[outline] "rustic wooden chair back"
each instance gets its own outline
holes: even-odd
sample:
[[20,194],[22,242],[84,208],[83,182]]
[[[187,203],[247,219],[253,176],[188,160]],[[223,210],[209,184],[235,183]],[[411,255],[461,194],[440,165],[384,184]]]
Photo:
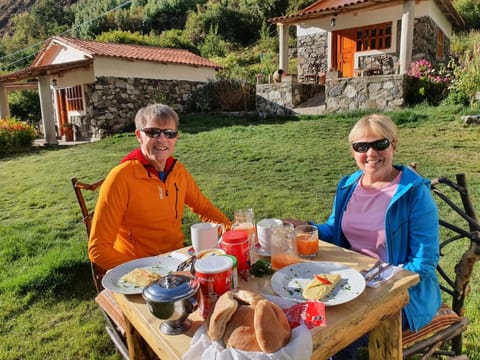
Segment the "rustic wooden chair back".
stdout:
[[[77,177],[72,177],[71,182],[83,217],[83,221],[85,225],[87,234],[87,239],[89,238],[90,234],[92,218],[93,218],[94,210],[89,209],[84,195],[84,191],[88,191],[95,192],[99,189],[105,179],[102,179],[93,183],[86,183],[78,181]],[[94,263],[91,263],[91,267],[94,284],[99,293],[103,288],[101,281],[106,271]]]
[[[442,176],[434,180],[431,186],[434,197],[438,199],[439,209],[444,202],[449,212],[453,210],[454,214],[458,215],[463,225],[458,225],[446,220],[440,215],[439,223],[441,232],[440,249],[441,256],[445,256],[448,249],[465,247],[465,251],[461,253],[455,263],[453,271],[447,271],[446,264],[438,264],[437,272],[442,281],[441,289],[451,297],[451,308],[445,305],[431,323],[416,333],[408,331],[404,332],[403,337],[404,359],[414,354],[423,354],[422,359],[428,359],[437,355],[455,356],[455,359],[467,359],[466,355],[461,357],[462,349],[462,335],[468,325],[468,320],[464,315],[464,302],[470,291],[469,284],[475,263],[480,259],[480,225],[474,208],[468,192],[465,174],[456,174],[456,183]],[[452,200],[454,194],[459,194],[460,200]],[[443,344],[451,343],[451,349],[447,349]],[[454,193],[448,197],[445,192]],[[461,206],[456,204],[461,202]]]
[[[106,320],[106,330],[117,350],[125,360],[129,360],[129,355],[126,339],[126,333],[127,325],[126,320],[121,310],[109,290],[104,289],[101,283],[105,270],[91,262],[91,267],[92,275],[95,287],[98,293],[95,299],[101,310]],[[87,239],[89,238],[94,210],[90,210],[84,195],[84,191],[96,192],[102,184],[104,179],[91,183],[80,182],[76,177],[72,177],[71,181],[81,212],[86,229]]]

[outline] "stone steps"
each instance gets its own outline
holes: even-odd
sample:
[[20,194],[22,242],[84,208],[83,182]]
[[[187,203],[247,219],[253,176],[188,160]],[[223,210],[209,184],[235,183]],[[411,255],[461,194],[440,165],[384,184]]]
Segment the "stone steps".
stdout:
[[326,113],[325,96],[325,92],[321,91],[310,98],[304,102],[295,107],[293,110],[296,114],[303,115],[320,115]]

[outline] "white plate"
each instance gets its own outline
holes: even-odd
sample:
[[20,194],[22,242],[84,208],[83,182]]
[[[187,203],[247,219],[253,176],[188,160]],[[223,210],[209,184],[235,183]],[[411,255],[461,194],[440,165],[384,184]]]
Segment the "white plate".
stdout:
[[330,262],[319,262],[313,261],[311,262],[303,262],[285,267],[275,272],[271,280],[272,287],[278,295],[291,300],[299,302],[307,301],[302,295],[303,290],[307,283],[313,279],[314,274],[325,273],[331,273],[340,274],[342,279],[328,296],[320,300],[329,306],[342,304],[352,300],[357,297],[364,291],[366,284],[362,275],[357,271],[351,268],[338,263]]
[[131,283],[122,281],[121,278],[126,274],[136,268],[143,268],[160,274],[161,275],[166,275],[176,270],[177,266],[181,263],[180,259],[167,255],[162,256],[146,257],[127,262],[116,267],[108,271],[102,279],[102,283],[103,287],[117,293],[128,294],[141,294],[144,289]]

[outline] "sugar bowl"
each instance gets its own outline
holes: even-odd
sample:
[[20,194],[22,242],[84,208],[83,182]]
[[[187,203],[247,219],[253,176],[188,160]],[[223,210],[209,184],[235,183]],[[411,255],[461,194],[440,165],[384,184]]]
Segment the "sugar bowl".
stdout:
[[170,335],[174,335],[182,333],[190,328],[192,322],[188,319],[188,315],[197,309],[198,305],[196,295],[199,288],[199,282],[194,278],[189,276],[178,274],[169,274],[148,284],[143,290],[142,295],[151,313],[156,317],[163,321],[159,329],[164,333]]

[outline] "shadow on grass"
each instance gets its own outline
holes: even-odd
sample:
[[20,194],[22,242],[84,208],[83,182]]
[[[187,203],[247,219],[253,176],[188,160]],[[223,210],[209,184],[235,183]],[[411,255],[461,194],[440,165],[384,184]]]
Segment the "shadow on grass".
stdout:
[[[355,121],[367,114],[377,112],[373,110],[357,110],[333,114],[321,115],[278,116],[263,118],[259,117],[257,113],[231,113],[219,114],[197,113],[180,114],[180,131],[184,133],[196,134],[196,133],[212,131],[220,128],[224,128],[234,126],[247,126],[282,124],[293,121],[315,121],[327,117],[334,120],[342,120]],[[25,156],[29,156],[33,153],[40,153],[46,151],[57,151],[67,149],[73,145],[78,146],[84,145],[89,143],[72,143],[68,145],[62,144],[56,145],[36,146],[32,146],[30,150],[15,154],[10,153],[6,154],[0,154],[0,160],[8,160],[17,159]],[[400,111],[387,112],[397,125],[406,124],[414,124],[426,119],[430,116],[413,109],[404,109]],[[130,126],[122,130],[124,131],[111,136],[116,137],[133,136],[134,128]]]
[[219,114],[214,115],[208,114],[185,114],[180,116],[180,132],[193,134],[202,132],[211,131],[219,128],[223,128],[233,126],[253,126],[257,125],[280,124],[292,121],[299,120],[299,118],[293,116],[260,118],[257,114],[235,115],[227,114],[223,115]]
[[22,284],[17,289],[17,295],[23,296],[27,294],[35,294],[30,298],[30,302],[34,302],[40,297],[52,297],[59,301],[67,299],[75,298],[79,300],[85,300],[92,299],[96,294],[96,290],[94,286],[89,262],[71,262],[62,264],[60,267],[52,268],[47,275],[41,278],[36,278]]

